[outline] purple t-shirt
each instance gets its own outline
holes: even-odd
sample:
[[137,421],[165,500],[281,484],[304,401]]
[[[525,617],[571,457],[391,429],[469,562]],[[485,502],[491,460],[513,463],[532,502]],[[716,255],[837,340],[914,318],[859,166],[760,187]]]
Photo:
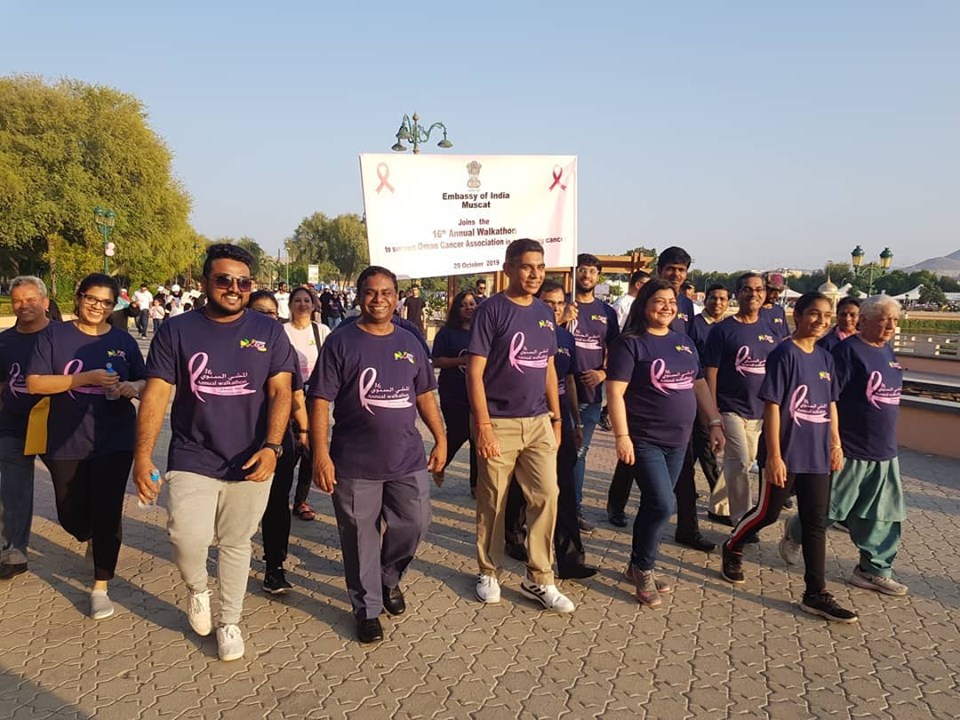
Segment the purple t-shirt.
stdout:
[[549,359],[557,353],[557,345],[553,311],[545,304],[535,299],[526,307],[510,301],[503,293],[498,293],[478,307],[473,320],[468,353],[488,358],[483,379],[490,416],[512,418],[533,417],[547,413],[546,394],[546,374]]
[[436,382],[431,361],[413,334],[395,326],[391,334],[383,336],[373,335],[354,324],[345,330],[332,334],[325,344],[308,385],[308,395],[333,402],[334,423],[330,451],[338,477],[390,481],[426,469],[426,457],[422,438],[416,427],[417,397],[434,389]]
[[[440,369],[438,380],[438,388],[441,402],[444,406],[465,409],[469,409],[469,403],[466,384],[466,366]],[[432,353],[432,358],[456,358],[466,355],[471,330],[459,328],[451,328],[445,325],[440,328],[435,338]]]
[[172,435],[168,453],[168,470],[184,471],[224,480],[243,480],[251,470],[241,468],[261,447],[266,438],[269,402],[267,390],[268,379],[282,372],[295,373],[299,363],[281,324],[260,313],[247,311],[236,320],[224,323],[211,320],[201,311],[193,311],[166,320],[152,341],[147,362],[147,377],[160,379],[177,387],[171,413]]
[[[558,377],[559,391],[560,396],[566,395],[567,379],[568,374],[578,375],[579,369],[579,353],[573,334],[559,325],[556,329],[557,337],[557,352],[554,358],[556,372]],[[565,408],[565,403],[561,403],[561,409]]]
[[772,330],[777,338],[782,340],[792,334],[788,323],[785,309],[780,305],[773,305],[772,307],[766,308],[761,308],[760,313],[761,318],[766,320],[770,325]]
[[[838,390],[832,355],[816,346],[811,354],[804,353],[791,339],[779,344],[767,358],[766,375],[760,390],[760,399],[780,405],[780,450],[788,473],[825,474],[830,472],[830,403],[837,400]],[[766,444],[761,436],[758,463],[763,467],[766,459]]]
[[[620,334],[619,325],[616,314],[612,307],[596,299],[589,303],[578,303],[578,318],[570,323],[569,331],[573,334],[576,344],[580,371],[603,369],[608,348]],[[591,389],[585,387],[578,377],[576,382],[578,399],[581,404],[600,403],[602,398],[602,383]]]
[[26,372],[38,338],[42,332],[21,333],[14,327],[0,333],[0,382],[5,383],[2,393],[2,412],[0,412],[0,436],[25,437],[29,415],[32,408],[44,396],[28,394],[26,387]]
[[663,447],[683,447],[688,443],[697,411],[694,382],[703,375],[695,346],[688,336],[671,331],[663,337],[646,333],[641,336],[623,336],[612,346],[608,362],[608,380],[628,382],[624,398],[626,406],[629,432],[632,440],[640,440]]
[[707,339],[713,330],[723,320],[712,322],[708,322],[704,314],[700,313],[695,316],[691,326],[691,331],[690,335],[693,340],[702,360],[705,360],[705,351]]
[[889,460],[897,456],[897,444],[896,433],[902,384],[903,371],[890,346],[873,347],[855,335],[839,343],[833,351],[839,393],[838,410],[841,439],[845,456],[858,460],[877,461]]
[[744,418],[759,419],[763,417],[763,404],[758,395],[764,378],[766,361],[779,342],[773,330],[762,317],[756,323],[744,324],[732,316],[715,325],[707,340],[703,360],[704,367],[717,368],[717,403],[720,411],[732,413]]
[[[75,460],[133,451],[135,443],[136,413],[130,399],[108,400],[101,386],[83,386],[52,396],[47,430],[48,436],[46,458]],[[44,375],[65,375],[106,368],[108,362],[123,381],[144,379],[145,374],[144,361],[138,345],[129,333],[112,328],[105,335],[93,336],[81,332],[73,322],[51,324],[38,336],[27,374]]]
[[670,325],[670,329],[676,332],[690,336],[692,335],[692,325],[695,314],[695,309],[693,303],[687,296],[680,294],[677,298],[677,314]]

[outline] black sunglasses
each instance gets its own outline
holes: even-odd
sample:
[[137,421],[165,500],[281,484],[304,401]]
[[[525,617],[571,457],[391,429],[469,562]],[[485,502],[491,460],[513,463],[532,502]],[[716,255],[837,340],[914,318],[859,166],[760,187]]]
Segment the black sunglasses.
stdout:
[[213,276],[213,284],[217,289],[226,290],[231,290],[235,283],[238,290],[242,293],[251,292],[253,287],[253,280],[249,277],[237,277],[227,274],[218,274]]

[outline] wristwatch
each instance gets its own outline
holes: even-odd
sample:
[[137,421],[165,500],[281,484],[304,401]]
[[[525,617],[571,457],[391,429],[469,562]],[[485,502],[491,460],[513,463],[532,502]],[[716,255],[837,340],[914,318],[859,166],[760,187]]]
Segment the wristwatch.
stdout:
[[281,444],[264,442],[261,449],[267,449],[271,450],[275,453],[276,459],[280,459],[283,454],[283,448]]

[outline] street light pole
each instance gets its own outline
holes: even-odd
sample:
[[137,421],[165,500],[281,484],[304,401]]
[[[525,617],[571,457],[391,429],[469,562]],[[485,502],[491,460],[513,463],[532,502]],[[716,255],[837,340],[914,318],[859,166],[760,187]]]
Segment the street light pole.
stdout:
[[104,274],[109,274],[109,258],[115,253],[115,246],[109,240],[114,228],[116,220],[116,214],[113,210],[104,208],[97,206],[94,210],[95,223],[103,238]]
[[427,128],[419,124],[419,115],[415,112],[411,118],[405,114],[400,127],[396,134],[397,142],[390,148],[397,152],[404,152],[406,148],[401,141],[410,142],[413,146],[413,154],[420,154],[419,145],[428,141],[431,133],[435,129],[441,129],[443,133],[443,139],[438,143],[438,147],[448,149],[452,147],[452,143],[447,139],[447,130],[444,124],[440,122],[435,122]]
[[874,281],[878,274],[881,276],[886,273],[892,262],[893,254],[889,247],[885,247],[879,256],[879,264],[873,263],[869,263],[866,268],[861,269],[865,252],[858,244],[851,253],[851,263],[854,270],[855,276],[859,279],[863,273],[867,273],[868,287],[867,295],[872,297],[874,288]]

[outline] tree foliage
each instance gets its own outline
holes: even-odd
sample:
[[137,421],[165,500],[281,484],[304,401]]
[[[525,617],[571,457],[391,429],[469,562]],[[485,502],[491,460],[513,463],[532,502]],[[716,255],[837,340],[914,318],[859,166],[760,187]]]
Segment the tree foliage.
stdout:
[[81,275],[103,268],[103,240],[95,224],[93,211],[96,206],[108,207],[118,214],[111,239],[116,244],[116,254],[111,260],[111,273],[137,280],[153,281],[174,276],[192,262],[195,236],[187,220],[191,200],[171,173],[171,152],[148,125],[146,112],[139,99],[111,88],[67,80],[50,84],[32,76],[0,77],[0,272],[12,273],[31,272],[59,276],[69,288]]
[[303,219],[291,238],[284,243],[292,264],[299,276],[301,268],[305,277],[307,264],[317,264],[321,266],[321,279],[336,279],[341,283],[352,282],[369,262],[366,228],[358,214],[341,214],[331,219],[323,213],[317,212]]

